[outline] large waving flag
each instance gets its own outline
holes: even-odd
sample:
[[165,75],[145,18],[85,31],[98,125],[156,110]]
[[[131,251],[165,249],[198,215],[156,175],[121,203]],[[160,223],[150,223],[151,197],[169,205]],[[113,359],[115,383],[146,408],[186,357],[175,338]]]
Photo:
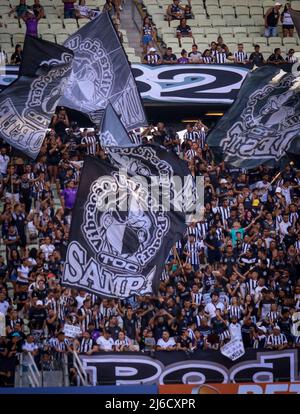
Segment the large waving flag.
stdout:
[[60,104],[72,109],[88,114],[92,121],[99,125],[101,120],[101,113],[110,102],[117,113],[121,115],[121,120],[127,131],[147,125],[146,118],[139,93],[127,58],[108,13],[104,12],[100,16],[88,23],[68,38],[64,45],[74,51],[74,59],[70,81]]
[[213,150],[216,156],[222,157],[228,164],[248,169],[253,168],[264,163],[273,165],[286,155],[299,135],[300,115],[300,94],[298,88],[294,87],[296,79],[292,71],[287,73],[272,65],[267,65],[248,73],[235,102],[208,136],[208,144]]
[[[63,281],[64,285],[88,291],[102,297],[125,298],[134,295],[148,295],[157,294],[160,279],[170,250],[174,243],[181,238],[186,228],[184,202],[181,206],[176,194],[179,178],[184,186],[184,177],[190,174],[186,163],[157,145],[149,145],[126,148],[109,147],[114,156],[114,164],[91,157],[86,158],[82,172],[71,224],[70,239],[64,270]],[[188,188],[186,194],[191,196]]]
[[0,93],[0,137],[14,147],[34,159],[37,157],[43,142],[44,137],[58,102],[62,95],[65,86],[71,71],[71,67],[73,58],[73,52],[65,47],[43,40],[30,36],[26,36],[24,47],[23,58],[19,73],[19,78]]
[[[290,14],[294,23],[296,29],[299,37],[300,37],[300,10],[298,10],[290,9]],[[293,3],[292,6],[293,8]],[[300,7],[300,4],[299,5]]]
[[105,110],[105,111],[101,127],[100,142],[102,147],[108,147],[113,146],[126,147],[131,146],[137,144],[132,143],[127,132],[118,115],[111,104],[109,103]]

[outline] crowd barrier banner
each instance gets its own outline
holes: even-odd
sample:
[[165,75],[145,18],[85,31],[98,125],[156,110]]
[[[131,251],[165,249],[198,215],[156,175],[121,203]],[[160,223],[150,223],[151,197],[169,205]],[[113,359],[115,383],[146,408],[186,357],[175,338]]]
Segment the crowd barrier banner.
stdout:
[[299,350],[294,349],[279,351],[258,351],[254,349],[246,349],[246,353],[234,362],[217,351],[200,351],[189,355],[182,351],[158,351],[151,355],[146,352],[131,352],[118,353],[102,352],[91,356],[81,355],[80,357],[84,366],[92,373],[92,383],[101,385],[158,384],[190,384],[213,383],[238,383],[249,382],[254,383],[277,382],[294,382],[299,380]]
[[199,395],[208,394],[300,394],[300,382],[295,383],[285,382],[275,383],[252,383],[230,384],[215,384],[187,385],[159,385],[159,394],[201,394]]

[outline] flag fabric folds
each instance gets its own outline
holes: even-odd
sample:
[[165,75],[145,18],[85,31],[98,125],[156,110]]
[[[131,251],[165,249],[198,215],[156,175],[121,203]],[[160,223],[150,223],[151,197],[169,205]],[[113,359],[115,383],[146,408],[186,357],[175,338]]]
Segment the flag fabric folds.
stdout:
[[236,101],[208,136],[208,143],[217,158],[219,157],[229,164],[238,167],[249,169],[262,164],[273,165],[282,158],[293,144],[299,133],[300,117],[300,93],[291,89],[296,78],[292,72],[279,74],[280,69],[271,65],[267,65],[253,71],[248,74],[243,84]]
[[289,9],[291,10],[289,11],[293,21],[295,27],[297,31],[299,38],[300,36],[300,10]]
[[[162,198],[175,193],[174,175],[182,178],[189,174],[188,165],[174,154],[169,154],[166,150],[154,145],[127,148],[109,147],[114,164],[91,157],[86,158],[83,168],[72,219],[69,243],[63,277],[63,285],[83,289],[102,297],[125,298],[134,295],[151,295],[157,293],[160,279],[170,250],[174,243],[181,238],[186,228],[184,210],[174,208],[173,199],[168,208],[168,202],[162,202]],[[156,184],[161,185],[158,197]]]
[[132,143],[127,132],[120,119],[120,118],[115,111],[112,105],[109,103],[105,110],[104,117],[102,122],[100,138],[100,142],[102,147],[108,147],[112,146],[125,147],[131,146],[136,144]]
[[44,40],[29,36],[26,36],[24,46],[23,59],[18,78],[4,90],[0,93],[0,137],[15,148],[21,151],[34,159],[37,157],[43,142],[44,137],[58,102],[61,97],[69,75],[70,75],[73,57],[73,53],[65,47]]
[[108,13],[104,12],[98,17],[88,23],[68,38],[63,45],[74,51],[74,59],[70,81],[60,104],[72,109],[88,114],[92,121],[97,123],[99,111],[104,110],[110,101],[116,112],[121,115],[122,122],[127,131],[136,128],[147,125],[147,121],[136,84],[127,58]]

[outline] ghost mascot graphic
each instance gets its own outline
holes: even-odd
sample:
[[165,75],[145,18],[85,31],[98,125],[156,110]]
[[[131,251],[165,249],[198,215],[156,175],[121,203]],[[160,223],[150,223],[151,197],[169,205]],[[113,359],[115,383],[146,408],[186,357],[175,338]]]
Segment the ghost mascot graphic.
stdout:
[[261,89],[255,91],[250,97],[241,115],[241,121],[234,123],[223,140],[224,150],[228,157],[236,157],[237,153],[240,157],[250,157],[253,159],[268,159],[273,158],[279,160],[289,146],[296,133],[299,129],[300,115],[296,113],[296,109],[299,105],[300,101],[300,95],[288,89],[292,84],[294,77],[290,74],[284,77],[277,86],[268,84]]
[[[64,276],[66,284],[76,284],[92,292],[102,296],[124,298],[136,294],[140,295],[151,294],[153,290],[153,282],[157,267],[154,257],[160,252],[164,237],[170,229],[170,220],[167,212],[154,210],[148,207],[150,196],[148,188],[145,183],[118,172],[112,172],[111,175],[102,176],[91,183],[87,200],[84,206],[83,220],[81,226],[81,232],[86,242],[73,241],[69,244]],[[126,209],[122,203],[126,203]]]

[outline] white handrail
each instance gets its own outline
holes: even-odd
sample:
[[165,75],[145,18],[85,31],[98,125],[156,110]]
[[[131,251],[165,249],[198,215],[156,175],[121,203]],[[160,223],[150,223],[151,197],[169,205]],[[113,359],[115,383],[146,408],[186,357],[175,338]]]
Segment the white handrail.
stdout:
[[28,353],[29,363],[28,367],[31,374],[32,375],[28,375],[28,376],[30,380],[31,378],[33,387],[40,387],[41,385],[41,374],[38,369],[35,362],[33,357],[31,353],[29,351]]
[[84,368],[80,359],[75,351],[73,351],[73,360],[74,366],[77,370],[79,377],[84,387],[88,385],[88,377],[86,372]]

